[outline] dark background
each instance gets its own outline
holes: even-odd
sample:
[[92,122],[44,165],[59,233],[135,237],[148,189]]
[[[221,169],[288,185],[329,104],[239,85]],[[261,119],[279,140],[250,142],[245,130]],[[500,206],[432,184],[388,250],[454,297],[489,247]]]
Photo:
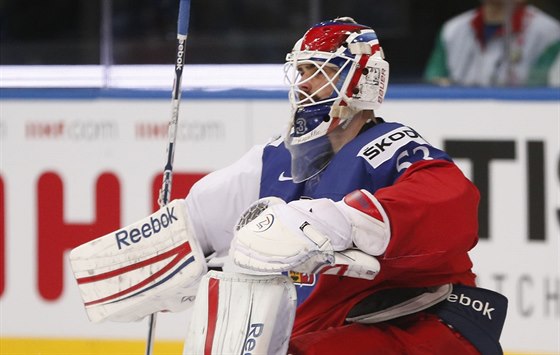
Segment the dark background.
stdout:
[[[446,19],[479,5],[479,0],[229,0],[192,0],[189,36],[187,44],[187,64],[226,64],[283,63],[294,42],[314,23],[339,16],[352,16],[360,23],[369,25],[376,30],[391,67],[392,81],[419,81],[439,29]],[[0,65],[101,64],[171,64],[175,57],[175,46],[178,0],[0,0]],[[558,19],[560,14],[560,1],[543,0],[530,2]]]

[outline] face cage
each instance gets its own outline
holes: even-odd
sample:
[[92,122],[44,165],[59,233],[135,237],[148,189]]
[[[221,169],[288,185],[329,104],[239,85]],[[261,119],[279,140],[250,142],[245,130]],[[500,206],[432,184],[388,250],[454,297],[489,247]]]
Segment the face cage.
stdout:
[[[306,107],[317,104],[332,103],[341,99],[342,88],[355,59],[338,52],[333,53],[316,51],[301,51],[297,53],[289,53],[284,68],[285,80],[289,87],[289,97],[290,103],[294,111],[300,108]],[[323,75],[327,82],[312,93],[307,93],[300,89],[300,85],[307,83],[319,75]],[[311,76],[304,80],[301,80],[301,76],[298,70],[298,66],[309,64],[315,66],[316,70]],[[331,87],[332,93],[327,98],[319,99],[317,95],[323,90]],[[326,67],[333,68],[339,68],[331,78],[325,69]],[[341,62],[335,64],[333,62]]]

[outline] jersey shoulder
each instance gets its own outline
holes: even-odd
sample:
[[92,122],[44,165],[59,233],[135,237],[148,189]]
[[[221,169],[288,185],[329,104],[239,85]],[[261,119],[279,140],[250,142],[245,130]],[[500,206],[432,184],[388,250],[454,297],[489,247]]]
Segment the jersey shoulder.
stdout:
[[358,136],[353,148],[353,155],[358,159],[363,161],[371,168],[377,171],[384,171],[388,174],[400,175],[407,168],[416,162],[424,160],[443,160],[452,161],[450,157],[442,150],[433,146],[415,130],[408,126],[394,122],[388,122],[379,124],[369,129]]

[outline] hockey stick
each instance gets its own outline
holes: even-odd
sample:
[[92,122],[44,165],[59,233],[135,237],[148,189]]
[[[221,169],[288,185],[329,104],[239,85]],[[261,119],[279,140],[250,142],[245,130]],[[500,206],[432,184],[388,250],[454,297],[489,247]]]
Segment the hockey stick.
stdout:
[[[162,186],[159,193],[158,203],[161,208],[169,202],[171,193],[172,175],[179,111],[179,107],[181,95],[181,83],[185,57],[185,46],[188,33],[190,10],[190,0],[180,0],[178,15],[177,44],[174,81],[172,91],[172,106],[171,119],[169,123],[168,134],[167,161],[164,168]],[[153,343],[157,317],[157,312],[149,316],[149,327],[145,355],[151,355],[153,350]]]

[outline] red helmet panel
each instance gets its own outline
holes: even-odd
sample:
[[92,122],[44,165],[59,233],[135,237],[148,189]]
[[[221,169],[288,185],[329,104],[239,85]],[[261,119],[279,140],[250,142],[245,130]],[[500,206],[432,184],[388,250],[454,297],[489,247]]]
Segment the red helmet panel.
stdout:
[[363,25],[332,22],[324,22],[309,29],[304,36],[300,50],[314,50],[326,52],[335,52],[352,32],[369,28]]

